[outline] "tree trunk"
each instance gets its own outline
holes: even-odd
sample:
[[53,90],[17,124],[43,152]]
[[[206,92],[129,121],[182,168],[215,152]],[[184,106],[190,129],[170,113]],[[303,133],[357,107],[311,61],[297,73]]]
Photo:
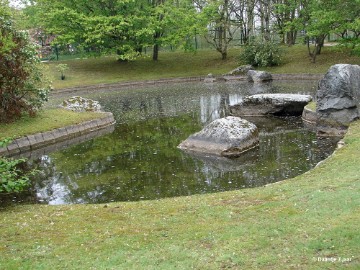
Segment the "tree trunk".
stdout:
[[153,61],[157,61],[158,59],[159,49],[159,45],[157,44],[156,43],[153,47],[153,58],[152,56]]
[[158,59],[159,51],[160,47],[158,43],[158,40],[161,36],[162,35],[161,32],[157,31],[154,35],[154,39],[153,54],[153,58],[152,56],[153,61],[157,61]]

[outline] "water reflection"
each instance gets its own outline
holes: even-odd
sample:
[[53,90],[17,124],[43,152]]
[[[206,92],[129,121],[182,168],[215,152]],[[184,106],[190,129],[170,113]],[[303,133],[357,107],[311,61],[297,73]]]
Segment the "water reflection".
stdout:
[[[284,82],[257,86],[243,82],[232,83],[210,84],[192,83],[156,86],[138,89],[133,88],[94,93],[81,93],[82,96],[99,100],[106,110],[113,112],[117,122],[114,132],[56,152],[46,154],[39,158],[32,160],[43,172],[34,184],[34,190],[39,201],[50,204],[95,203],[114,201],[131,201],[221,191],[258,186],[295,176],[308,170],[330,154],[333,150],[334,144],[324,138],[320,143],[314,133],[304,128],[300,118],[248,118],[260,128],[260,143],[258,148],[235,159],[185,153],[177,149],[177,145],[191,134],[198,131],[209,122],[227,115],[229,106],[241,101],[242,97],[249,94],[263,92],[313,93],[317,82],[301,82],[297,86],[292,82],[288,84]],[[54,105],[65,97],[53,97]]]

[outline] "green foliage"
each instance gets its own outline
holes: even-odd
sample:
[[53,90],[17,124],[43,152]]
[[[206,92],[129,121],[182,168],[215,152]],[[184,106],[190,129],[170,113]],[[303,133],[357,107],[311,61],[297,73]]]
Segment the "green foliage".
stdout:
[[11,122],[21,117],[24,111],[33,116],[46,100],[50,87],[43,76],[41,65],[37,56],[37,49],[30,41],[26,32],[16,30],[13,26],[11,18],[8,14],[6,6],[2,6],[0,10],[0,45],[0,75],[0,122]]
[[65,71],[69,69],[68,65],[63,63],[62,64],[58,64],[56,67],[56,69],[60,72],[61,76],[61,79],[65,79]]
[[254,66],[265,67],[272,66],[276,66],[281,64],[281,60],[282,52],[279,45],[275,42],[269,41],[254,40],[245,45],[243,50],[240,55],[240,59],[241,61]]
[[358,38],[351,37],[349,38],[343,38],[339,43],[339,45],[341,48],[350,49],[350,53],[353,55],[358,56],[360,57],[360,39]]
[[194,33],[193,26],[196,21],[194,16],[195,11],[193,6],[189,0],[175,1],[138,1],[124,0],[114,1],[110,0],[96,1],[44,0],[39,0],[26,8],[24,13],[31,17],[32,23],[42,28],[45,32],[56,34],[54,44],[63,45],[71,44],[86,54],[95,56],[117,53],[119,60],[133,60],[140,56],[143,48],[151,46],[180,46],[186,42],[186,37]]
[[[26,159],[13,159],[4,157],[0,157],[0,193],[17,193],[22,191],[30,185],[30,177],[36,174],[37,172],[36,170],[26,171]],[[8,138],[0,141],[0,147],[3,147],[12,141]]]

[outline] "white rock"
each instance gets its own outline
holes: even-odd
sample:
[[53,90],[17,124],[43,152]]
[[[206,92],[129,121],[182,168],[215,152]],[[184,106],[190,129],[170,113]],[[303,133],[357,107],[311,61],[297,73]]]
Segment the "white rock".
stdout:
[[235,157],[248,150],[258,145],[259,140],[258,135],[258,130],[256,126],[248,121],[237,117],[229,116],[229,117],[218,119],[209,124],[201,131],[190,136],[178,146],[181,149],[230,157]]
[[98,112],[102,111],[101,106],[98,101],[96,101],[78,96],[75,96],[63,101],[62,105],[59,106],[65,109],[66,109],[78,112],[90,111],[93,112]]

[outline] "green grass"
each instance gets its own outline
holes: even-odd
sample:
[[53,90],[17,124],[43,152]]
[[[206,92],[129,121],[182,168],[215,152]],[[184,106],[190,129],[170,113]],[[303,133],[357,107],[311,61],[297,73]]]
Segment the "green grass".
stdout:
[[[237,66],[237,50],[232,49],[229,53],[229,57],[227,61],[222,61],[219,53],[213,50],[205,50],[194,53],[187,53],[180,51],[170,52],[168,51],[160,52],[159,60],[155,62],[149,56],[130,62],[118,62],[115,57],[105,57],[52,62],[48,63],[49,69],[49,75],[53,82],[54,88],[62,88],[83,85],[91,85],[103,83],[109,83],[131,81],[139,81],[166,78],[186,77],[195,76],[205,76],[209,73],[218,74],[222,74],[227,72]],[[60,63],[66,63],[71,68],[66,73],[66,80],[60,81],[60,73],[56,71],[56,65]]]
[[304,107],[310,110],[315,111],[316,111],[316,102],[313,101],[311,102]]
[[307,53],[307,47],[303,45],[296,45],[296,46],[284,48],[284,53],[283,64],[280,66],[262,69],[274,73],[287,73],[294,74],[298,73],[321,74],[326,73],[331,66],[335,64],[360,64],[360,57],[354,55],[350,55],[348,51],[339,49],[339,48],[331,46],[325,47],[322,50],[321,54],[317,56],[316,63],[311,63]]
[[[60,206],[26,205],[0,209],[0,232],[1,246],[0,269],[7,269],[360,269],[360,236],[359,232],[360,214],[360,173],[358,169],[360,161],[360,122],[354,122],[345,138],[346,146],[337,151],[333,156],[311,171],[298,177],[265,187],[213,194],[174,198],[151,201],[115,203],[104,205],[70,205]],[[351,262],[323,262],[319,260],[339,259]]]
[[[220,75],[228,72],[241,64],[237,61],[241,48],[233,48],[229,50],[228,60],[224,61],[220,60],[220,54],[214,50],[200,50],[195,53],[187,53],[180,51],[171,52],[167,51],[160,52],[160,56],[159,61],[155,62],[149,57],[147,57],[130,62],[120,62],[116,61],[115,57],[105,57],[85,59],[78,59],[48,63],[48,73],[53,83],[55,89],[84,85],[92,85],[104,83],[109,83],[131,81],[138,81],[180,77],[205,76],[210,73],[216,75]],[[348,52],[344,52],[334,47],[324,47],[321,55],[318,56],[316,64],[311,63],[307,55],[307,48],[303,44],[291,47],[283,47],[284,53],[283,65],[278,67],[264,68],[260,68],[274,73],[325,73],[331,65],[338,63],[360,64],[360,58],[355,56],[350,56]],[[67,63],[71,70],[65,71],[66,79],[62,81],[56,67],[60,63]]]
[[7,124],[2,123],[0,126],[0,140],[7,137],[13,137],[17,138],[26,135],[34,134],[40,132],[47,131],[65,126],[76,124],[86,121],[98,118],[103,114],[99,113],[94,113],[90,112],[82,113],[74,112],[67,110],[58,108],[56,109],[48,109],[42,110],[38,113],[36,117],[23,116],[20,120],[13,123]]

